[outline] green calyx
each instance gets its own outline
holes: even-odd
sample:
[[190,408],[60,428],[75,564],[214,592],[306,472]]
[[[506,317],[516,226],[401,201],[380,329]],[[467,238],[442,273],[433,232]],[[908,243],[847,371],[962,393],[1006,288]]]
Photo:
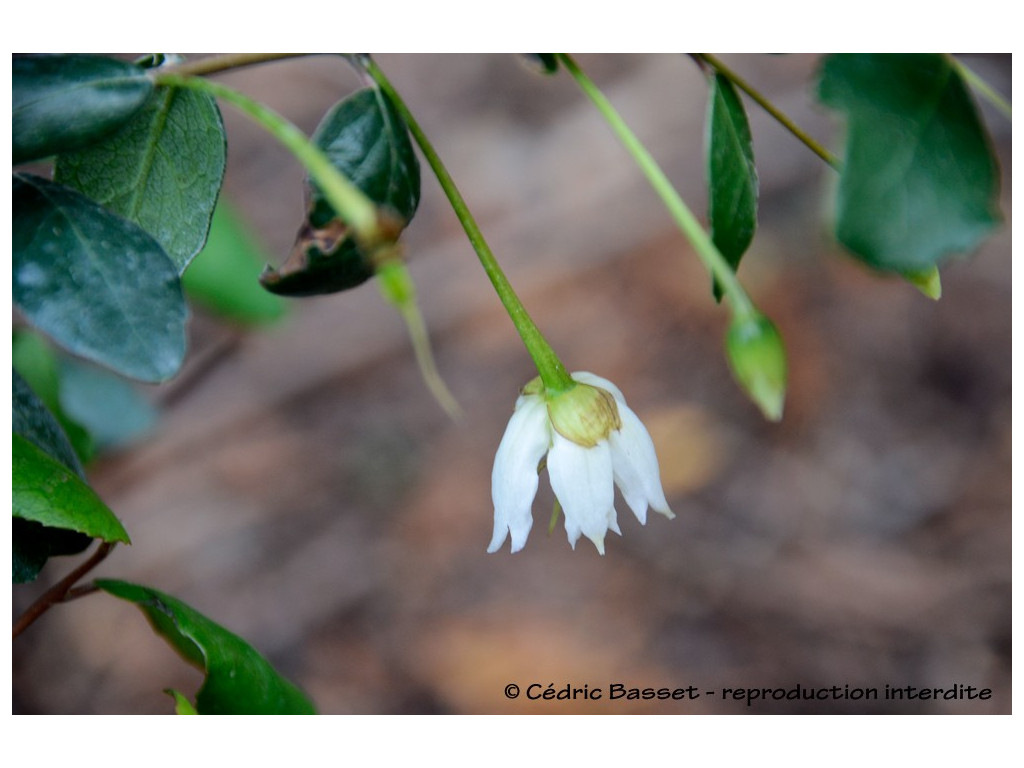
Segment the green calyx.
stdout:
[[549,418],[553,428],[561,435],[572,442],[586,448],[590,448],[607,439],[612,431],[620,429],[622,425],[614,397],[607,390],[577,382],[570,388],[553,395],[545,391],[539,377],[529,383],[522,392],[527,395],[540,395],[546,399]]

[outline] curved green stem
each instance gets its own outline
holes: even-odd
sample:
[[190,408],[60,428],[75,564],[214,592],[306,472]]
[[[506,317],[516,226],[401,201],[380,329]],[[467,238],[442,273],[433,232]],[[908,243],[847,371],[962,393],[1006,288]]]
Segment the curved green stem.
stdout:
[[949,60],[961,75],[981,96],[987,100],[1002,114],[1009,120],[1012,120],[1012,113],[1011,104],[990,86],[987,82],[954,56],[950,55]]
[[165,67],[159,70],[160,74],[171,74],[191,76],[207,75],[259,64],[291,58],[302,57],[318,54],[304,53],[230,53],[211,56],[194,61],[189,61]]
[[752,316],[756,314],[755,308],[736,277],[735,273],[649,152],[627,125],[598,87],[585,75],[570,55],[556,54],[583,91],[592,101],[635,161],[680,228],[689,240],[707,269],[719,282],[734,314],[738,316]]
[[756,102],[787,130],[803,143],[813,152],[838,172],[841,168],[841,164],[838,159],[798,126],[765,97],[742,78],[711,54],[700,53],[693,56],[702,61],[724,76]]
[[374,61],[367,57],[361,57],[358,62],[391,100],[405,122],[445,193],[498,296],[513,322],[536,366],[548,393],[560,392],[572,388],[574,384],[565,367],[541,333],[521,302],[493,254],[466,203],[436,151],[403,100]]
[[351,229],[360,243],[370,251],[386,237],[379,218],[377,206],[360,189],[341,174],[303,132],[278,113],[240,93],[219,83],[199,77],[155,70],[154,78],[157,85],[186,88],[210,94],[231,104],[264,128],[291,152],[305,167],[331,205]]
[[[354,234],[356,239],[374,261],[382,293],[399,311],[407,327],[424,381],[441,406],[455,419],[460,413],[458,405],[441,378],[433,359],[424,322],[416,303],[414,291],[404,265],[388,256],[388,244],[395,234],[382,218],[377,206],[361,190],[338,171],[324,154],[304,133],[278,113],[240,93],[218,83],[191,75],[184,75],[179,72],[156,72],[155,81],[158,85],[188,88],[210,94],[230,103],[258,123],[286,147],[303,164],[330,204]],[[251,55],[229,56],[221,58],[216,68],[212,62],[206,71],[221,71],[226,68],[270,60]]]
[[415,298],[415,287],[404,263],[398,260],[387,260],[380,265],[376,274],[381,293],[399,312],[407,328],[419,368],[424,381],[433,396],[452,419],[457,419],[463,414],[460,407],[438,371],[433,355],[425,323]]

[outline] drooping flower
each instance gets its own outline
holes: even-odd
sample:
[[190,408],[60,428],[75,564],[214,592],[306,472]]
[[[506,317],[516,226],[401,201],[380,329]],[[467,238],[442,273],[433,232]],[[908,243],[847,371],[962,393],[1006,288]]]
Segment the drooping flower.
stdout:
[[627,404],[620,390],[612,383],[587,371],[570,374],[576,385],[567,391],[548,397],[539,378],[524,387],[498,449],[492,475],[492,498],[495,510],[494,533],[487,552],[496,552],[511,533],[511,552],[522,550],[533,523],[532,506],[537,491],[540,465],[545,456],[551,486],[563,510],[566,533],[573,549],[581,534],[590,539],[603,556],[605,535],[609,529],[620,534],[614,503],[615,485],[641,524],[645,524],[648,506],[669,518],[674,517],[666,501],[661,483],[656,453],[648,431]]

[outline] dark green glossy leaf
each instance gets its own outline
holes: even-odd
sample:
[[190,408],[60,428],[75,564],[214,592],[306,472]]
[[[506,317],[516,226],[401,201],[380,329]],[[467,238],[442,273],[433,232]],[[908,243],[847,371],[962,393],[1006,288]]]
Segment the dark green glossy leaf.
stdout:
[[874,269],[907,273],[927,271],[948,255],[973,249],[997,223],[997,168],[984,127],[962,80],[946,57],[938,54],[838,54],[826,58],[820,74],[819,95],[823,103],[847,114],[847,130],[845,155],[838,188],[836,229],[839,241]]
[[12,434],[12,512],[15,517],[36,522],[44,526],[75,531],[110,542],[129,542],[128,536],[118,519],[87,484],[80,477],[19,434]]
[[38,177],[19,174],[13,178],[13,300],[33,324],[71,352],[94,360],[129,376],[148,381],[159,381],[174,375],[184,358],[186,309],[176,269],[159,245],[139,227],[109,212],[77,192]]
[[48,410],[56,419],[80,460],[86,464],[95,454],[95,446],[89,432],[71,416],[67,412],[61,404],[61,367],[54,349],[41,334],[32,331],[20,330],[13,334],[12,359],[14,369],[21,375]]
[[139,225],[159,242],[180,273],[204,245],[224,173],[226,154],[226,141],[220,113],[212,96],[184,89],[158,88],[146,105],[118,130],[81,151],[62,154],[57,159],[54,180],[76,189],[115,213]]
[[[734,271],[753,239],[757,222],[758,179],[754,160],[751,134],[745,110],[738,94],[729,80],[716,73],[711,82],[706,141],[706,153],[709,190],[709,218],[713,241]],[[720,300],[722,291],[716,280],[714,287],[715,300]]]
[[336,219],[326,226],[316,229],[305,223],[301,227],[291,253],[283,265],[278,269],[267,267],[259,278],[262,287],[275,294],[289,296],[310,296],[341,291],[356,287],[370,279],[374,273],[373,267],[340,220]]
[[152,405],[140,395],[134,384],[104,369],[68,358],[60,360],[60,401],[62,410],[74,423],[82,425],[91,436],[97,452],[121,446],[140,437],[153,427],[158,416]]
[[[23,437],[84,480],[84,472],[72,446],[56,419],[16,370],[12,377],[12,433]],[[22,583],[35,579],[50,556],[73,554],[83,551],[92,541],[91,537],[78,532],[47,527],[35,522],[15,517],[12,521],[12,550],[13,582]]]
[[196,697],[196,708],[200,714],[312,714],[316,711],[308,698],[296,687],[277,673],[266,659],[243,640],[180,601],[154,589],[121,581],[97,580],[98,587],[119,598],[135,603],[147,617],[156,631],[187,661],[205,673],[206,678]]
[[182,277],[182,283],[188,296],[209,310],[228,319],[247,324],[267,323],[276,320],[285,313],[284,301],[261,288],[258,279],[267,257],[249,229],[233,208],[222,198],[216,208],[206,245],[190,264]]
[[12,63],[13,109],[13,162],[17,164],[84,147],[115,129],[131,117],[146,101],[153,89],[152,82],[141,68],[125,62],[89,55],[48,55],[44,56],[15,56]]
[[[358,91],[333,107],[325,116],[312,137],[313,142],[324,152],[335,167],[378,205],[388,207],[406,224],[412,219],[418,205],[420,193],[420,168],[404,122],[387,96],[379,89],[370,87]],[[315,184],[311,184],[313,208],[309,221],[319,228],[337,216]]]
[[[386,95],[377,88],[365,88],[340,102],[328,112],[313,136],[314,143],[323,150],[335,167],[377,204],[392,214],[396,238],[415,213],[420,196],[420,176],[419,165],[404,122]],[[291,254],[280,270],[267,269],[260,282],[270,291],[284,295],[309,295],[335,292],[358,286],[374,275],[374,268],[315,184],[310,183],[310,204],[307,219],[301,227]]]
[[44,526],[36,522],[14,517],[12,521],[12,582],[17,583],[25,583],[36,579],[50,557],[77,554],[86,549],[94,541],[90,536],[74,531]]

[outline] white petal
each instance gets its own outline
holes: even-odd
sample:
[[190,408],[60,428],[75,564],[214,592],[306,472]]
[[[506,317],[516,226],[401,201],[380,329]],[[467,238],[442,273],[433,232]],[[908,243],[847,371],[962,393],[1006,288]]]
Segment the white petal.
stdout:
[[611,453],[607,442],[603,441],[588,449],[573,443],[554,431],[552,447],[548,455],[548,470],[552,487],[562,507],[565,518],[565,526],[570,543],[574,545],[581,533],[591,539],[600,553],[604,555],[604,539],[608,529],[617,530],[614,505],[614,491]]
[[648,432],[641,421],[623,401],[618,404],[622,428],[612,433],[609,439],[615,481],[627,503],[641,523],[645,523],[648,504],[655,510],[670,518],[675,517],[668,505],[661,485],[659,469],[655,448]]
[[525,544],[532,525],[532,505],[538,486],[538,464],[550,445],[550,430],[545,402],[541,398],[520,396],[515,409],[498,448],[492,473],[492,497],[495,513],[493,536],[487,551],[493,553],[501,547],[510,532],[512,536],[511,552],[519,551]]

